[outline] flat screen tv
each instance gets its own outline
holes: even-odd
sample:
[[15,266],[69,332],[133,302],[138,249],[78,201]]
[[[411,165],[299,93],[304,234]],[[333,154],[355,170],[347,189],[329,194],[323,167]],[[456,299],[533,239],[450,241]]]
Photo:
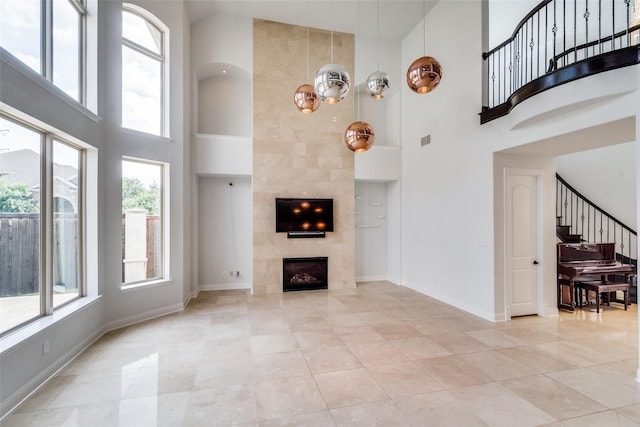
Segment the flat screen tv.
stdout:
[[298,233],[305,234],[303,233],[315,234],[334,231],[333,216],[333,199],[291,198],[276,198],[276,232]]

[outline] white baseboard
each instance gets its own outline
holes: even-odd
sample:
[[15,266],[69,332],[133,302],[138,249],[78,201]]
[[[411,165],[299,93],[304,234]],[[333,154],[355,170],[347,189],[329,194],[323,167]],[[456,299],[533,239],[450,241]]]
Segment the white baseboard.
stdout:
[[503,321],[498,319],[495,313],[491,313],[477,310],[477,308],[473,306],[455,299],[447,297],[437,293],[427,292],[424,289],[405,281],[401,285],[433,298],[477,316],[489,321],[494,322]]
[[362,282],[381,281],[389,281],[388,277],[384,276],[359,276],[355,278],[356,282]]
[[232,283],[216,284],[203,284],[199,285],[199,291],[206,291],[227,290],[232,290],[247,289],[251,290],[251,283],[245,282],[237,283],[236,281]]
[[118,329],[152,319],[177,312],[184,310],[183,304],[176,304],[167,306],[146,312],[108,322],[104,326],[105,332],[107,332]]
[[69,364],[85,350],[103,336],[106,331],[102,328],[97,330],[90,336],[74,346],[50,364],[42,371],[12,395],[4,401],[0,403],[0,421],[14,410],[23,402],[35,393],[57,374],[61,370]]

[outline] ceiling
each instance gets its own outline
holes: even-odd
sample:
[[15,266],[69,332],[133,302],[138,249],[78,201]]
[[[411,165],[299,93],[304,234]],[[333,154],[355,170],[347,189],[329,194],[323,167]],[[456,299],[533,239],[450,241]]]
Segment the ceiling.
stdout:
[[[371,37],[378,37],[378,30],[380,40],[401,41],[421,20],[425,11],[429,11],[438,0],[286,0],[185,0],[186,6],[191,22],[196,22],[213,14],[244,16],[315,28],[355,34]],[[378,7],[379,9],[379,31],[378,28]]]

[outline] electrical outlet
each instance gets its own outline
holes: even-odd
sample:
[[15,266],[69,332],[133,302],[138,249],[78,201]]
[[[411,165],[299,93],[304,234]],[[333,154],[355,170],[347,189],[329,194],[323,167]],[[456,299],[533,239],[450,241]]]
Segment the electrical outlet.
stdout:
[[48,339],[43,342],[43,354],[47,354],[50,350],[50,341]]
[[233,277],[234,276],[234,272],[233,271],[229,271],[229,277]]

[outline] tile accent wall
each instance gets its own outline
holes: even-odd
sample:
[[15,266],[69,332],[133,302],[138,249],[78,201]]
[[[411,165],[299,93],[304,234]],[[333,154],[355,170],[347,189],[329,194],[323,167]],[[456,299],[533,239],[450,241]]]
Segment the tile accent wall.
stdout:
[[[304,114],[298,111],[293,102],[293,94],[299,85],[312,82],[316,70],[331,60],[331,32],[309,28],[309,71],[307,76],[307,28],[262,20],[254,20],[253,111],[253,293],[259,295],[282,292],[282,258],[328,256],[329,289],[355,288],[354,169],[354,154],[343,143],[344,131],[355,119],[353,90],[341,103],[333,105],[323,103],[314,114]],[[326,238],[288,239],[286,233],[275,233],[275,197],[334,198],[334,232],[328,233]],[[344,66],[353,78],[354,74],[354,35],[333,32],[333,62]]]

